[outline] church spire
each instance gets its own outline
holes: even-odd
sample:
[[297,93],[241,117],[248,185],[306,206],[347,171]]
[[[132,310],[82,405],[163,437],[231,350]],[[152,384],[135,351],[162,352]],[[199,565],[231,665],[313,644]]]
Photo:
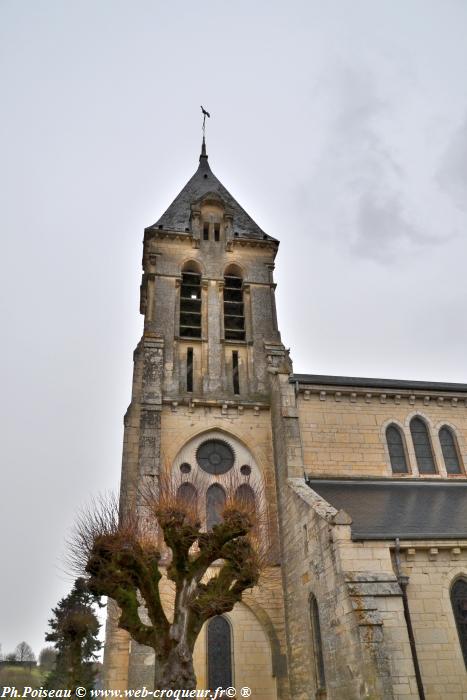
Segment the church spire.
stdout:
[[205,162],[207,162],[207,158],[208,158],[206,151],[205,134],[205,127],[206,117],[210,118],[210,113],[201,106],[201,108],[203,116],[202,131],[203,135],[201,152],[200,159],[200,164],[204,161],[201,159],[205,159],[204,163]]
[[151,226],[146,230],[163,229],[189,234],[192,230],[192,220],[193,206],[199,207],[199,203],[206,196],[222,201],[228,215],[233,231],[233,236],[237,238],[269,240],[274,240],[263,231],[250,217],[226,189],[211,170],[208,158],[205,135],[206,117],[210,118],[210,114],[202,106],[202,140],[198,166],[197,170],[162,216]]
[[203,135],[201,151],[200,158],[200,162],[202,158],[208,159],[206,158],[208,158],[206,150],[205,136]]

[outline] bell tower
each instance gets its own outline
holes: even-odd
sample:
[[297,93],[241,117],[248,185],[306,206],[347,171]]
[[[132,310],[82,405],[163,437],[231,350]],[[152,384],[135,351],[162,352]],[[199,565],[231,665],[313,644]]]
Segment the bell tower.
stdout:
[[[261,230],[211,171],[204,138],[197,170],[158,221],[144,230],[140,311],[144,317],[144,333],[135,351],[132,396],[125,420],[121,486],[121,509],[138,506],[139,494],[145,483],[157,480],[163,470],[171,470],[189,483],[192,475],[198,470],[204,491],[198,494],[201,511],[206,513],[206,525],[209,529],[209,504],[214,496],[219,499],[231,474],[247,483],[252,473],[263,486],[265,497],[265,536],[277,550],[277,515],[270,404],[271,355],[284,352],[277,324],[273,272],[279,242]],[[250,592],[248,605],[238,604],[227,620],[232,636],[229,644],[237,664],[229,670],[238,688],[255,682],[254,677],[262,678],[254,697],[266,700],[287,696],[279,690],[285,682],[285,651],[282,591],[277,555],[266,592]],[[110,601],[104,662],[107,688],[151,687],[151,651],[131,641],[126,633],[117,628],[118,610]],[[249,642],[241,642],[244,628],[256,629],[264,649],[264,671],[248,667]],[[196,650],[198,686],[207,688],[210,676],[208,634],[202,631]],[[218,628],[227,629],[222,621]]]
[[214,401],[232,402],[238,399],[258,401],[267,396],[268,390],[264,341],[280,342],[275,309],[273,271],[278,242],[261,230],[224,187],[210,169],[204,138],[198,169],[160,219],[145,230],[141,295],[141,310],[145,317],[145,331],[156,334],[164,343],[163,390],[165,399],[180,402],[200,399]]

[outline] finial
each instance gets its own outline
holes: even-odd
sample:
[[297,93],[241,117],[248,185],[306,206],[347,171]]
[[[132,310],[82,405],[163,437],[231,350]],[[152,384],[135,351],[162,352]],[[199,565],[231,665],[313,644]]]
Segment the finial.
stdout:
[[207,158],[206,148],[205,137],[205,125],[206,115],[209,119],[210,117],[210,113],[201,106],[201,108],[203,116],[202,131],[203,135],[202,143],[201,156],[199,157],[203,157]]
[[206,111],[202,105],[201,108],[203,116],[203,126],[202,124],[203,139],[204,141],[205,131],[205,123],[206,115],[209,119],[210,118],[210,114],[207,110]]

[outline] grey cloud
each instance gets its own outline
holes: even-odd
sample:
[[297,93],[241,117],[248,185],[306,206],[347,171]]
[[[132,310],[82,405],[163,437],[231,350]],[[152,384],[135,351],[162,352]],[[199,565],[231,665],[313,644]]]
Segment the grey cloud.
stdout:
[[460,128],[455,131],[446,150],[438,171],[438,181],[443,189],[450,195],[457,207],[463,210],[467,210],[467,115],[464,122]]
[[401,200],[394,193],[379,201],[373,193],[367,192],[359,200],[357,209],[356,224],[357,235],[352,247],[353,253],[359,256],[373,259],[383,263],[391,262],[397,257],[397,253],[403,248],[409,247],[417,233],[406,217]]
[[[194,171],[201,138],[200,101],[210,109],[208,148],[213,170],[258,223],[282,242],[276,268],[280,327],[284,341],[291,345],[296,371],[466,381],[464,311],[466,292],[467,237],[460,236],[434,248],[439,232],[466,231],[466,211],[454,205],[451,193],[465,193],[465,157],[455,139],[441,164],[444,169],[437,181],[442,125],[464,116],[467,3],[323,2],[300,0],[291,9],[283,3],[230,3],[218,3],[94,2],[69,3],[4,0],[0,4],[1,79],[2,83],[0,202],[2,213],[1,327],[7,342],[2,343],[2,449],[0,529],[3,549],[0,607],[0,640],[6,653],[24,638],[39,652],[51,609],[70,589],[56,567],[74,511],[94,493],[117,486],[120,474],[122,421],[131,391],[131,354],[141,331],[138,303],[143,228],[158,218]],[[226,40],[225,28],[243,44]]]
[[351,249],[354,254],[364,258],[368,258],[386,264],[392,263],[407,254],[421,251],[425,247],[440,245],[446,241],[452,235],[437,236],[426,233],[421,233],[416,226],[412,224],[408,215],[404,208],[404,198],[399,194],[389,192],[382,196],[378,193],[366,192],[360,199],[357,206],[356,225],[356,235]]
[[418,208],[419,202],[414,205],[404,190],[407,176],[399,158],[394,155],[396,149],[387,134],[387,121],[394,118],[397,106],[388,99],[383,99],[371,71],[346,68],[341,70],[328,82],[327,99],[334,102],[335,117],[330,126],[313,178],[312,189],[319,193],[313,204],[316,215],[326,216],[326,212],[319,213],[320,208],[332,199],[336,223],[334,236],[350,255],[374,260],[379,263],[388,264],[395,262],[402,253],[438,244],[443,238],[419,224],[410,213]]

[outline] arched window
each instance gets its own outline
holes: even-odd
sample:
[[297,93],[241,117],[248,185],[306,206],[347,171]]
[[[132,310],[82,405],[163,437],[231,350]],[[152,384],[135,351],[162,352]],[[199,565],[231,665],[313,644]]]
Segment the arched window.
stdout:
[[456,439],[451,429],[447,426],[443,426],[439,432],[439,438],[443,456],[445,463],[447,474],[457,474],[461,473],[461,468],[458,448],[456,443]]
[[208,689],[215,690],[220,687],[225,689],[233,686],[232,667],[232,649],[231,630],[228,622],[223,616],[215,616],[209,620],[207,627],[207,650],[208,672]]
[[467,667],[467,580],[462,578],[454,583],[451,590],[451,601],[459,638],[459,640],[466,667]]
[[393,473],[407,473],[408,471],[405,449],[404,448],[403,437],[400,429],[396,425],[392,424],[386,428],[386,438],[391,462],[391,466]]
[[196,509],[197,503],[197,492],[196,488],[190,482],[185,482],[181,484],[177,491],[177,496],[180,501],[185,505],[191,508]]
[[253,489],[248,483],[242,483],[236,490],[236,495],[237,499],[249,507],[254,509],[256,505],[255,502],[255,494]]
[[253,489],[248,483],[243,483],[237,488],[235,493],[236,497],[242,506],[246,511],[250,513],[253,518],[254,527],[252,531],[255,533],[258,529],[255,494]]
[[180,300],[180,336],[190,338],[201,338],[201,274],[193,268],[189,268],[182,272],[182,276]]
[[414,417],[410,423],[410,428],[418,467],[419,473],[423,473],[427,474],[436,472],[435,464],[430,440],[426,424],[423,420],[418,417]]
[[212,530],[213,526],[219,524],[222,520],[222,512],[226,499],[226,495],[224,489],[218,484],[213,484],[207,489],[206,496],[206,525],[208,531]]
[[310,596],[310,619],[312,635],[312,647],[316,681],[317,689],[319,691],[325,690],[326,684],[325,680],[324,661],[322,643],[319,614],[317,602],[315,597],[312,593]]
[[224,331],[226,340],[236,340],[241,341],[245,340],[245,322],[244,311],[243,288],[243,281],[241,276],[236,270],[227,271],[224,277]]

